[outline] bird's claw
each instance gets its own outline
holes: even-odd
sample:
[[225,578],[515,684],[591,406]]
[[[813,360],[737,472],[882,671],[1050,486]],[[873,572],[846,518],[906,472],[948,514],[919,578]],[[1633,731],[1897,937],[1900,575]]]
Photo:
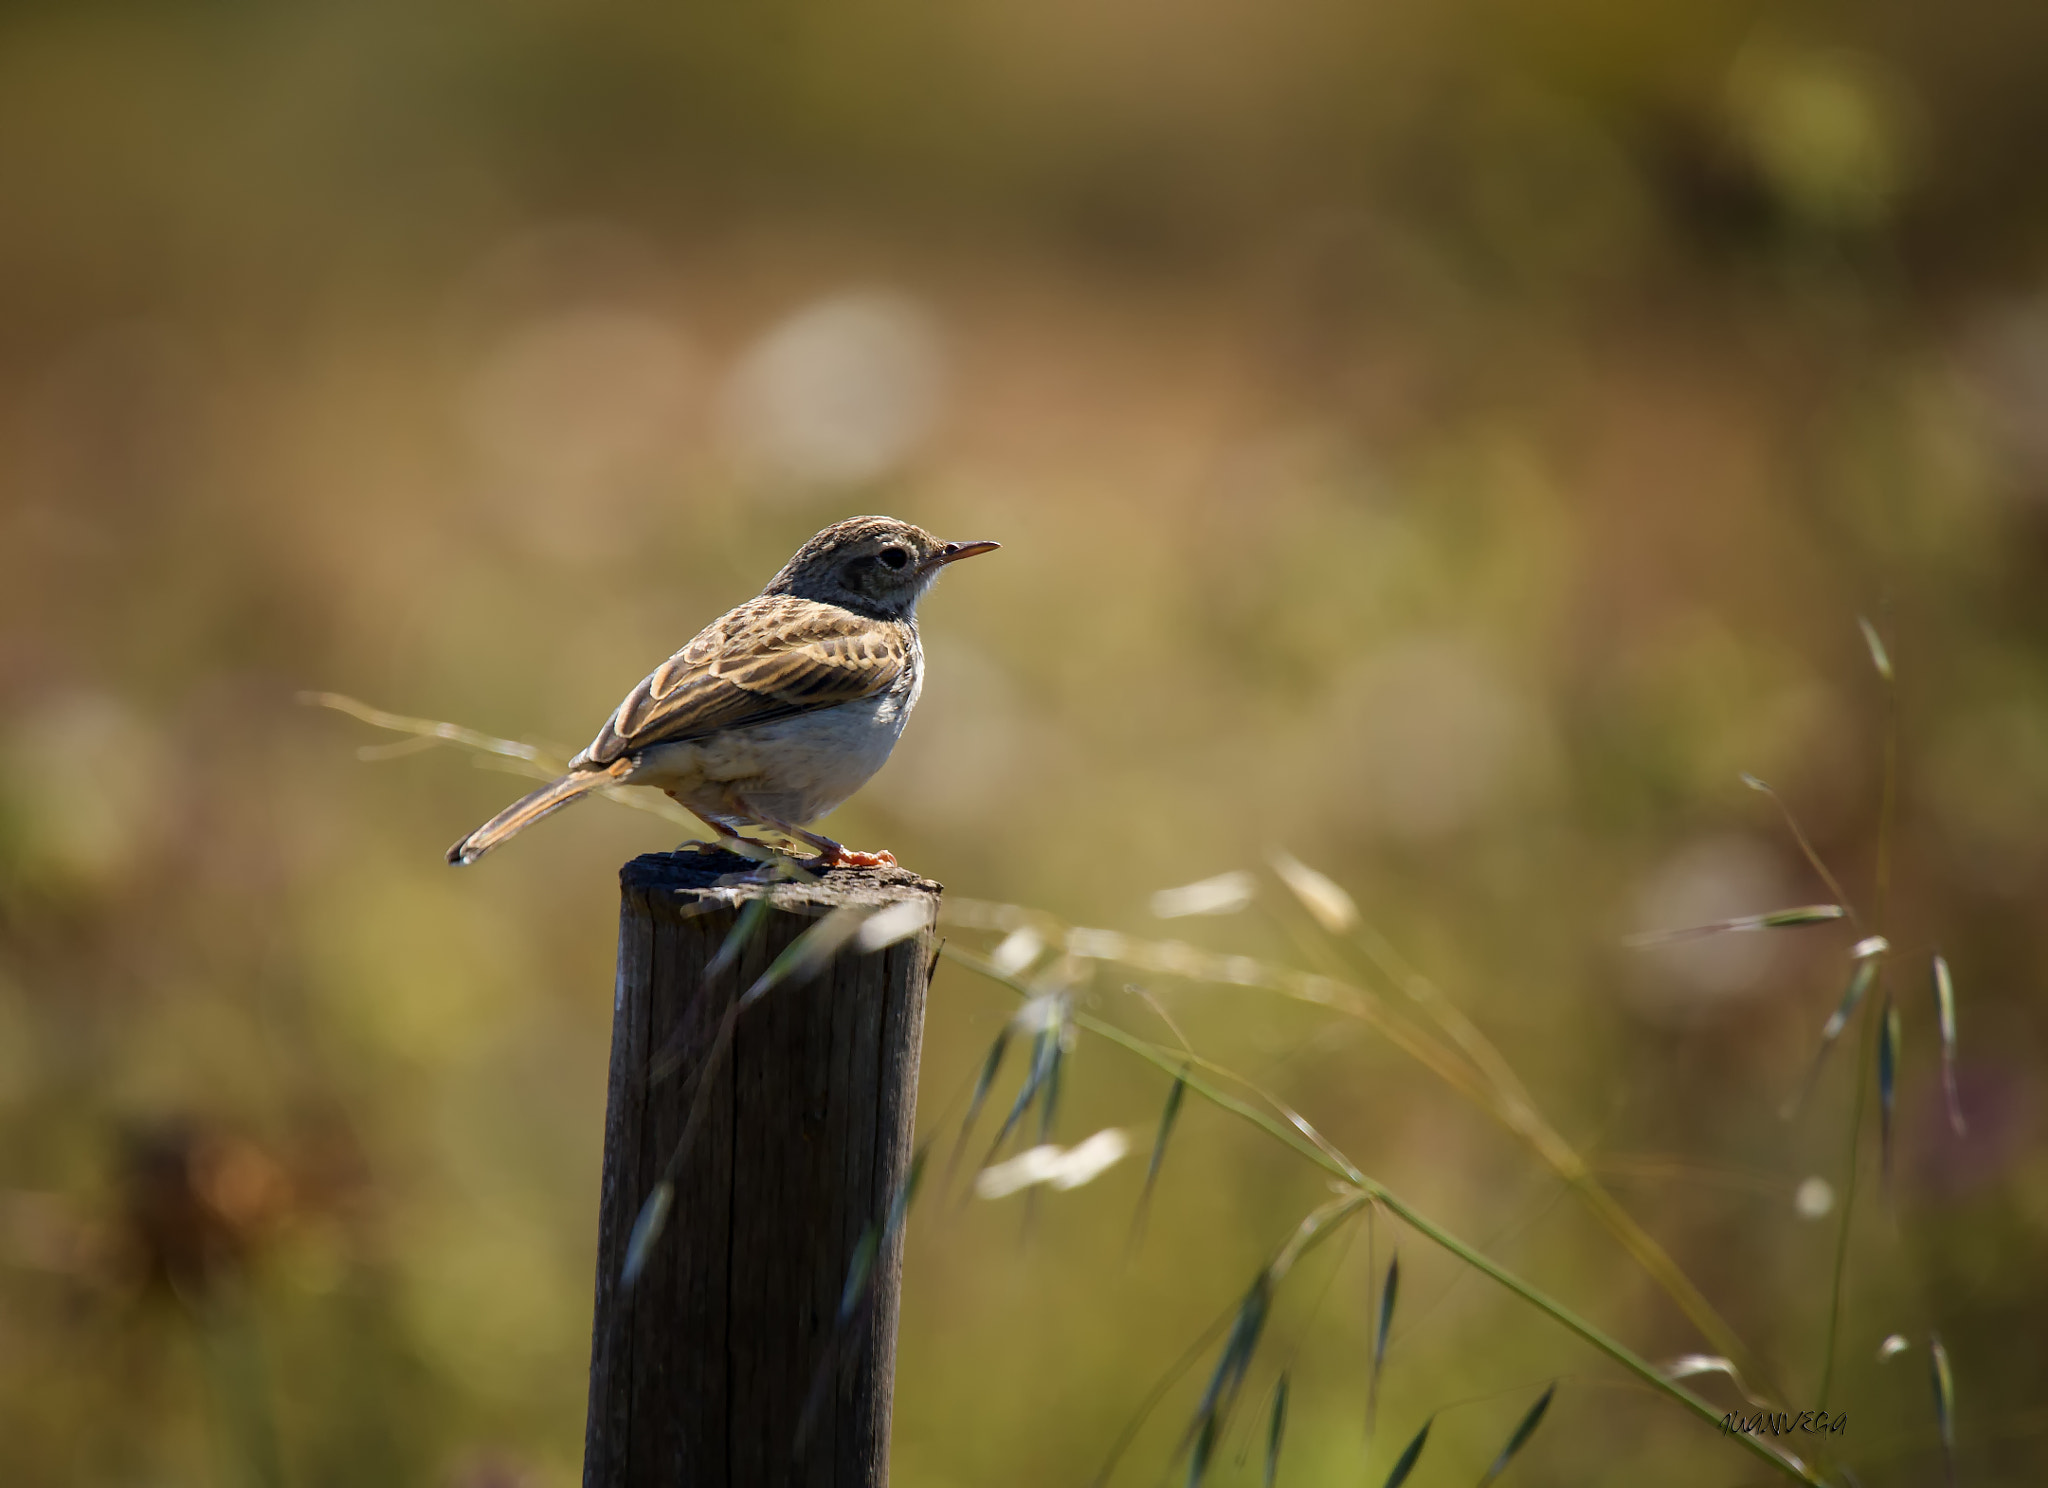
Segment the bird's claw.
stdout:
[[842,867],[861,868],[896,867],[898,862],[890,851],[868,852],[841,847],[834,852],[822,855],[812,863],[818,868]]

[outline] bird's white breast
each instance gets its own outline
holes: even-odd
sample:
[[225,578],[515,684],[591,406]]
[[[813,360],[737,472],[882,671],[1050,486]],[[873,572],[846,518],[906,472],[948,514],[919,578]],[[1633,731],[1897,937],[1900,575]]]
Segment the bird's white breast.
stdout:
[[913,640],[907,664],[889,689],[865,698],[770,723],[723,731],[702,739],[651,748],[643,754],[630,782],[670,790],[688,806],[717,815],[747,816],[751,811],[803,825],[828,813],[866,783],[888,759],[922,690],[922,648]]

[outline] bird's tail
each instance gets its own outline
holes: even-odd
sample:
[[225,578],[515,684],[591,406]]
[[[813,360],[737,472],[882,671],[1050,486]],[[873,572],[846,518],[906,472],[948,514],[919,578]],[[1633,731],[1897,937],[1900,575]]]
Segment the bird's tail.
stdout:
[[496,845],[549,814],[593,791],[616,783],[631,770],[631,761],[623,758],[608,768],[573,770],[510,805],[448,849],[447,861],[458,866],[471,864]]

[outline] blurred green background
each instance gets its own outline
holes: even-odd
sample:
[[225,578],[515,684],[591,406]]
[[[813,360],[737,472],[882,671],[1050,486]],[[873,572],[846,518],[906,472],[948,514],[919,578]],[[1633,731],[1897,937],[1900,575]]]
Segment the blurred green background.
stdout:
[[[898,757],[828,828],[982,899],[1303,965],[1274,879],[1235,917],[1158,921],[1153,891],[1298,853],[1491,1032],[1556,1122],[1769,1363],[1795,1409],[1817,1392],[1838,1210],[1802,1218],[1798,1184],[1841,1185],[1861,1036],[1843,1040],[1803,1118],[1782,1122],[1846,969],[1845,925],[1634,952],[1630,932],[1828,898],[1743,770],[1777,785],[1869,916],[1887,710],[1854,620],[1873,618],[1898,659],[1898,805],[1889,921],[1906,1044],[1890,1196],[1866,1139],[1834,1391],[1861,1483],[1926,1482],[1939,1468],[1924,1337],[1948,1340],[1965,1481],[2038,1482],[2048,1468],[2048,1144],[2041,982],[2048,934],[2048,11],[2028,4],[1134,3],[127,4],[83,0],[0,10],[0,1469],[8,1484],[399,1484],[542,1488],[578,1481],[618,863],[677,835],[655,818],[589,804],[459,875],[440,853],[520,788],[449,750],[363,764],[372,730],[292,701],[307,686],[573,749],[635,680],[831,519],[880,510],[1005,550],[953,574],[924,608],[930,683]],[[1104,1043],[1079,1044],[1057,1137],[1125,1127],[1140,1153],[1073,1194],[919,1205],[910,1228],[893,1463],[903,1488],[1086,1482],[1160,1375],[1325,1193],[1319,1174],[1211,1107],[1185,1109],[1136,1258],[1126,1244],[1165,1080]],[[1757,1465],[1510,1297],[1410,1238],[1375,1443],[1363,1429],[1372,1270],[1364,1238],[1320,1250],[1289,1282],[1215,1481],[1256,1482],[1264,1392],[1292,1361],[1284,1483],[1374,1483],[1428,1412],[1443,1409],[1415,1483],[1473,1481],[1545,1380],[1565,1383],[1510,1482],[1733,1484]],[[1372,1173],[1657,1360],[1701,1348],[1697,1335],[1517,1142],[1361,1028],[1253,990],[1148,980],[1202,1051],[1271,1084]],[[930,1002],[921,1121],[938,1134],[1014,1000],[949,967]],[[1966,1139],[1943,1116],[1925,968],[1937,944],[1957,971]],[[1159,1482],[1209,1364],[1170,1392],[1114,1481]],[[1159,1036],[1119,967],[1080,965],[1082,1005]]]

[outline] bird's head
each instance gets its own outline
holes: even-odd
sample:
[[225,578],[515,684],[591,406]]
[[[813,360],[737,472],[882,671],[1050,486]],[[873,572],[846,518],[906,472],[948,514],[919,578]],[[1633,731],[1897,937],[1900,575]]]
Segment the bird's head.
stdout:
[[908,619],[914,614],[916,603],[946,564],[998,548],[993,541],[946,542],[911,524],[883,516],[861,516],[837,523],[807,541],[763,591],[831,603],[882,619]]

